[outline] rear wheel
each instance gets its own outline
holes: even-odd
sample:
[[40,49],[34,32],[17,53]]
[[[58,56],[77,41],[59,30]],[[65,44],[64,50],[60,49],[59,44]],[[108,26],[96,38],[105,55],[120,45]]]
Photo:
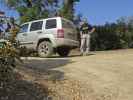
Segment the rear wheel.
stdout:
[[65,57],[69,55],[70,51],[71,50],[67,47],[59,47],[58,49],[57,47],[57,52],[60,56]]
[[44,42],[39,43],[38,48],[38,55],[41,57],[50,57],[53,53],[53,48],[51,43],[47,41],[42,41]]

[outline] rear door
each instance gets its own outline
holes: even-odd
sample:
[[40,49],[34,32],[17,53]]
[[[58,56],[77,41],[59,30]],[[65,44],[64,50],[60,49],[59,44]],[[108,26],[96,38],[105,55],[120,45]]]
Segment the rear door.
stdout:
[[45,35],[49,35],[52,34],[55,38],[57,31],[57,19],[48,19],[46,20],[45,21],[45,28],[44,32],[45,30]]
[[70,39],[73,40],[77,40],[77,32],[76,28],[72,22],[68,20],[64,19],[62,19],[62,26],[64,30],[65,34],[64,33],[64,38]]

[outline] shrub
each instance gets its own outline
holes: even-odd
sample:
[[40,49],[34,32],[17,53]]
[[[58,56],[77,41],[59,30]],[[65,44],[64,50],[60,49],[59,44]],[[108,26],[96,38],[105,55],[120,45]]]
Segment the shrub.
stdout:
[[7,85],[6,84],[12,80],[14,80],[13,74],[14,70],[14,69],[16,66],[16,60],[22,61],[21,60],[19,56],[19,53],[15,46],[17,45],[15,45],[10,42],[5,40],[1,40],[0,43],[0,87],[3,88]]

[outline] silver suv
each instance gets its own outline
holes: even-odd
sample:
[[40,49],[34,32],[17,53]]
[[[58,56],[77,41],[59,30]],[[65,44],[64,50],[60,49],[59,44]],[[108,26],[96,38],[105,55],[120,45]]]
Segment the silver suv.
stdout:
[[21,25],[20,31],[17,36],[17,40],[20,41],[21,46],[25,46],[28,49],[32,49],[37,51],[40,57],[48,57],[52,55],[53,53],[57,53],[61,56],[67,56],[69,54],[70,50],[79,46],[79,43],[77,39],[77,33],[75,25],[70,21],[66,19],[59,17],[53,17],[55,18],[51,18],[45,19],[37,20],[25,23]]

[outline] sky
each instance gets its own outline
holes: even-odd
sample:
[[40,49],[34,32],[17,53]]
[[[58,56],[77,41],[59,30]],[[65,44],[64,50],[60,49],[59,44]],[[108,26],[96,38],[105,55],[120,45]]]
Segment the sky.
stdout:
[[[96,25],[101,25],[106,23],[107,22],[114,22],[118,19],[123,16],[133,16],[133,0],[80,0],[80,2],[76,3],[75,7],[76,13],[76,14],[80,14],[79,13],[83,15],[84,17],[88,18],[88,22],[91,24]],[[5,11],[7,16],[14,16],[12,17],[18,16],[18,14],[12,10],[11,10],[7,8],[2,4],[0,2],[0,10],[1,10]],[[0,0],[1,1],[3,0]]]
[[13,10],[6,7],[2,2],[4,0],[0,0],[0,11],[4,11],[6,14],[6,16],[11,17],[17,17],[18,19],[18,15],[19,16],[17,12]]
[[133,16],[133,0],[80,0],[80,2],[78,3],[76,3],[76,13],[81,13],[84,17],[88,18],[88,21],[92,24],[103,24],[107,22],[114,22],[119,18],[123,16]]

